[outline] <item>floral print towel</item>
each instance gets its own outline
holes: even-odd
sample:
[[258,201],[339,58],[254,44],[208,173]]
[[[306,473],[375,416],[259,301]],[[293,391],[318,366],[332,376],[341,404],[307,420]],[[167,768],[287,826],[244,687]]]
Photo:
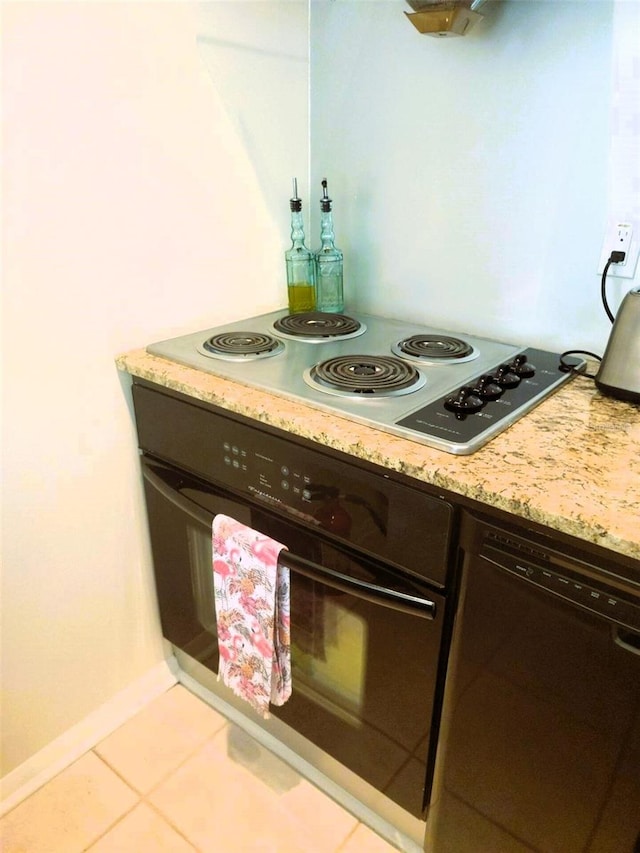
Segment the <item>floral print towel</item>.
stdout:
[[290,582],[288,569],[278,565],[279,553],[285,546],[225,515],[216,515],[213,521],[212,530],[214,591],[220,661],[218,678],[263,716],[268,717],[269,703],[282,706],[291,694],[290,638]]

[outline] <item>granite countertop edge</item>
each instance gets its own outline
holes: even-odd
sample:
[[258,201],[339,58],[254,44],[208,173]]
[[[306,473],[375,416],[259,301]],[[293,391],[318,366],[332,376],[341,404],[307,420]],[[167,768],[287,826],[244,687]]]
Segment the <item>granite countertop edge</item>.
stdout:
[[154,356],[141,349],[119,355],[115,361],[119,370],[280,429],[429,484],[640,561],[640,407],[601,396],[587,379],[577,378],[474,454],[459,457],[374,429],[333,414]]

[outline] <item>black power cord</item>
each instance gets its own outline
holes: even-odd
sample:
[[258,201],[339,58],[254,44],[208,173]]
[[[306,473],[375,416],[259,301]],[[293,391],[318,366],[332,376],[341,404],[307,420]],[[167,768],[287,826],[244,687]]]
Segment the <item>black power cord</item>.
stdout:
[[610,256],[603,270],[601,282],[601,296],[604,308],[612,324],[614,322],[615,318],[609,307],[606,295],[606,282],[607,274],[611,264],[615,264],[622,263],[626,257],[626,253],[621,251],[613,251]]
[[598,355],[589,351],[579,350],[571,350],[563,352],[560,356],[560,370],[564,372],[570,372],[580,376],[595,379],[595,375],[578,369],[575,365],[570,364],[565,361],[565,357],[573,355],[586,355],[600,362],[603,359]]
[[[606,282],[608,270],[612,264],[622,263],[626,257],[626,253],[621,251],[612,251],[604,267],[601,280],[601,298],[606,313],[612,324],[615,318],[609,307],[606,294]],[[576,355],[586,355],[600,362],[602,361],[602,357],[589,351],[577,350],[564,351],[560,356],[560,369],[564,371],[578,374],[595,380],[595,374],[579,371],[573,365],[569,364],[565,361],[565,356]]]

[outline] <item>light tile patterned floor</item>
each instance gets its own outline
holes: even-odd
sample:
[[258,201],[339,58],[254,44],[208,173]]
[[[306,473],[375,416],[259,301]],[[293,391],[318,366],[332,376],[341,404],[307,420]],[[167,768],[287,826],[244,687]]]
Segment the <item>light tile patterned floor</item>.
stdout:
[[0,847],[4,853],[195,853],[387,853],[395,849],[364,825],[185,688],[176,685],[0,820]]

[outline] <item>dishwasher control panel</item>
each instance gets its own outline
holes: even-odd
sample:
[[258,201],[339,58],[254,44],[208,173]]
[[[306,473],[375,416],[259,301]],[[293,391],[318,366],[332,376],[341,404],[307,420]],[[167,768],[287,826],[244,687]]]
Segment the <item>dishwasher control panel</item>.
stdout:
[[631,596],[627,596],[603,583],[597,583],[591,578],[581,577],[579,572],[560,572],[552,563],[549,554],[534,544],[504,534],[491,531],[486,534],[480,556],[494,565],[507,571],[574,604],[578,605],[619,625],[640,632],[640,604],[633,601]]

